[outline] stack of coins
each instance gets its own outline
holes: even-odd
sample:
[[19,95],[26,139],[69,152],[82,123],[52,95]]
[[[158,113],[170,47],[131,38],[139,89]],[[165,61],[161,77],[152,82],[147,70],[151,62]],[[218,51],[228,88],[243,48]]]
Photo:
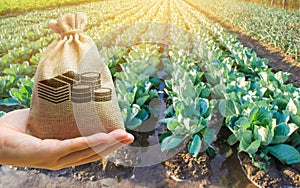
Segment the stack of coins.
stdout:
[[100,73],[96,72],[87,72],[80,75],[80,76],[71,71],[63,74],[47,80],[40,81],[38,84],[38,96],[43,99],[57,104],[71,99],[72,102],[77,103],[87,103],[93,101],[97,102],[101,102],[110,101],[112,98],[112,89],[110,88],[101,87],[101,80]]
[[74,84],[72,87],[72,102],[77,103],[86,103],[92,101],[92,87],[89,85],[80,83],[78,84]]
[[112,98],[112,90],[111,88],[107,88],[101,87],[103,88],[98,88],[94,90],[94,101],[97,102],[101,102],[110,101]]
[[92,86],[92,89],[100,88],[101,86],[101,80],[100,73],[96,72],[85,72],[87,73],[82,73],[80,77],[80,81],[83,85],[84,84]]
[[38,96],[43,99],[56,104],[69,100],[69,88],[70,84],[66,82],[55,78],[51,78],[51,79],[44,80],[39,82],[38,85]]

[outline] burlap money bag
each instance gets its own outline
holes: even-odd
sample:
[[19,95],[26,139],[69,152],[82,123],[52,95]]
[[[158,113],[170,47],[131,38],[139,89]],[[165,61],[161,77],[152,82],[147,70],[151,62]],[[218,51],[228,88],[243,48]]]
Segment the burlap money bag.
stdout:
[[118,128],[124,129],[124,125],[118,104],[111,75],[108,68],[101,59],[97,48],[92,39],[83,33],[84,28],[87,23],[87,16],[83,13],[77,13],[63,16],[56,21],[51,21],[48,26],[57,33],[60,34],[60,38],[51,43],[43,55],[37,68],[29,119],[29,130],[30,134],[43,139],[47,138],[64,139],[90,135],[99,132],[109,132]]

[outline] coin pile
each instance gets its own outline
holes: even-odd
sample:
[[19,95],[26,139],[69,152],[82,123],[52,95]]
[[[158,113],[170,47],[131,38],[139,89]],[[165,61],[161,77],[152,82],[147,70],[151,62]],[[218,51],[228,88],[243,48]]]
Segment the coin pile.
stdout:
[[71,71],[57,76],[53,78],[41,81],[38,84],[38,96],[43,99],[56,104],[66,101],[71,99],[72,102],[77,103],[85,103],[93,101],[98,102],[103,102],[111,100],[112,90],[113,89],[109,88],[101,87],[101,78],[100,73],[96,72],[87,72],[80,75],[76,74]]
[[70,91],[70,85],[71,85],[77,81],[75,79],[76,75],[74,72],[70,71],[71,72],[68,72],[50,79],[40,81],[38,84],[38,96],[43,99],[56,104],[66,101],[70,99],[69,95]]
[[82,73],[80,76],[80,80],[78,84],[73,85],[72,90],[72,102],[77,103],[84,103],[92,101],[99,102],[103,102],[111,100],[111,98],[112,90],[109,88],[105,88],[101,87],[101,78],[100,73],[94,72],[85,72],[87,73]]
[[94,90],[94,101],[97,102],[103,102],[111,100],[112,90],[111,88],[107,88],[101,87],[103,88],[98,88]]
[[79,83],[72,86],[72,102],[77,103],[86,103],[92,101],[92,89],[90,85],[83,84]]

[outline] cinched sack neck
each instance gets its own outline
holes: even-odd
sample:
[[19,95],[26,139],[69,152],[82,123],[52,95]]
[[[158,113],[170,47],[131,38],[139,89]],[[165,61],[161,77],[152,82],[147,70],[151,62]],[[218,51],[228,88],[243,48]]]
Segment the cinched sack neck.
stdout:
[[61,34],[62,37],[67,36],[73,35],[76,34],[83,33],[83,30],[79,29],[73,29],[75,30],[70,30],[65,32]]

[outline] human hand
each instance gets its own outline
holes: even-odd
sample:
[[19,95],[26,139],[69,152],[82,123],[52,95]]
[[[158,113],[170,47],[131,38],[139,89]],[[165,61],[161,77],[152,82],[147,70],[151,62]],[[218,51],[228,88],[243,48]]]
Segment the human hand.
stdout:
[[29,114],[29,109],[25,109],[21,110],[17,110],[6,114],[0,118],[0,164],[5,164],[9,165],[39,168],[43,168],[55,170],[72,166],[75,166],[91,162],[96,161],[125,145],[130,143],[135,139],[132,135],[121,129],[113,131],[107,134],[105,133],[99,133],[86,137],[79,137],[77,138],[64,140],[48,139],[41,140],[26,133]]

